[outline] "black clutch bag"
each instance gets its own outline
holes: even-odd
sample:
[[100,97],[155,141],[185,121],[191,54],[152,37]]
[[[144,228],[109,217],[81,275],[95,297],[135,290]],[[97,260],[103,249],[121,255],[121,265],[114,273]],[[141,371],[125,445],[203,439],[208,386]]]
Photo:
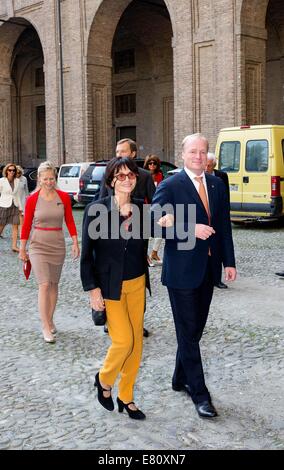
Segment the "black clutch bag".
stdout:
[[97,311],[93,309],[92,310],[91,315],[92,313],[92,319],[95,325],[97,326],[101,326],[105,324],[106,322],[106,312],[105,310],[101,311]]

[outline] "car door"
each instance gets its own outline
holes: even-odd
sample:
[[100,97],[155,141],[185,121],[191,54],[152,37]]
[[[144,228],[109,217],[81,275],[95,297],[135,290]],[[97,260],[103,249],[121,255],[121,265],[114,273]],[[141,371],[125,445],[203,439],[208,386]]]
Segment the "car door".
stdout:
[[244,213],[248,212],[257,215],[269,215],[270,211],[271,173],[269,166],[269,153],[271,153],[269,135],[262,137],[250,135],[245,142],[245,154],[243,174],[243,197],[242,208]]
[[240,163],[241,159],[242,141],[241,136],[234,138],[228,136],[223,138],[220,143],[219,152],[215,154],[218,156],[218,168],[228,174],[230,190],[230,197],[231,211],[235,211],[237,212],[242,210],[243,194],[243,190],[242,171]]

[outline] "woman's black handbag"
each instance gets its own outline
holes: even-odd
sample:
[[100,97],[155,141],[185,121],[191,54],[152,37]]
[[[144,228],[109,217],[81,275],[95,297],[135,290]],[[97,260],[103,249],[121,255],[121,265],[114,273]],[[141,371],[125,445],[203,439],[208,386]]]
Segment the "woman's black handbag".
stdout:
[[92,313],[92,319],[95,325],[97,326],[101,326],[105,324],[106,322],[106,310],[101,311],[97,311],[93,309],[92,310],[91,315]]

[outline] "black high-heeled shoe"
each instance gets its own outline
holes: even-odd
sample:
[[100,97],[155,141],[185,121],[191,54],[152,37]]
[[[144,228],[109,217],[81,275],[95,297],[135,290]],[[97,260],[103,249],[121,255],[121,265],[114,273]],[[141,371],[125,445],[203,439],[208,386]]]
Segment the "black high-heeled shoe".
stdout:
[[101,405],[106,409],[109,411],[113,411],[114,409],[114,405],[113,400],[111,396],[107,397],[106,398],[103,394],[103,392],[109,391],[110,393],[111,389],[104,389],[101,385],[99,379],[99,372],[98,372],[95,377],[95,381],[94,386],[97,387],[98,391],[98,400]]
[[126,404],[117,397],[118,409],[118,410],[120,413],[124,411],[123,410],[124,408],[127,412],[130,418],[138,420],[142,420],[146,418],[146,415],[140,410],[139,409],[135,410],[130,409],[129,406],[130,404],[134,404],[134,402],[130,402]]

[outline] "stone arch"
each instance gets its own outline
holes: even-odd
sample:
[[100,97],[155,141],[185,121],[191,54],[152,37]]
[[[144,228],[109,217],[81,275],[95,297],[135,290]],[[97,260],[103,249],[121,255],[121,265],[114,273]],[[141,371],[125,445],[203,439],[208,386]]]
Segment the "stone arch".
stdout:
[[[100,5],[94,17],[89,33],[87,51],[87,91],[88,101],[87,105],[88,109],[87,140],[88,159],[92,160],[111,156],[113,153],[114,144],[116,137],[114,132],[113,109],[114,100],[113,93],[112,67],[113,65],[112,56],[113,44],[119,23],[128,8],[135,4],[135,0],[103,0]],[[164,6],[168,9],[171,7],[171,2],[167,1],[157,0],[157,8]],[[141,39],[133,33],[132,42],[136,44],[141,43]],[[173,112],[173,95],[169,103],[165,102],[165,106],[172,106],[172,114]],[[173,36],[173,28],[169,9],[168,11],[171,27],[171,36]],[[150,4],[156,3],[154,2],[143,2],[145,8]],[[145,48],[144,53],[149,55],[149,51]],[[150,56],[148,61],[151,62]]]
[[[283,77],[284,66],[281,57],[283,57],[283,45],[284,39],[282,30],[284,30],[284,8],[282,0],[242,0],[241,5],[239,19],[240,25],[239,29],[240,33],[240,39],[238,45],[241,96],[240,103],[240,123],[259,124],[266,122],[271,124],[276,123],[280,124],[284,122],[284,113],[281,107],[283,100],[283,82],[280,77]],[[278,21],[278,28],[274,28]],[[281,19],[279,26],[279,15]]]
[[[36,132],[36,119],[34,113],[34,109],[29,101],[29,112],[23,110],[23,95],[25,94],[20,92],[25,74],[32,66],[31,64],[40,57],[40,66],[43,67],[43,52],[40,39],[37,30],[32,23],[24,18],[16,17],[13,25],[13,18],[0,27],[0,106],[0,161],[3,162],[13,160],[27,166],[31,164],[29,157],[35,153],[36,141],[35,130]],[[40,104],[44,107],[44,93],[41,92]],[[32,40],[37,42],[37,48],[31,49],[31,43]],[[24,48],[26,47],[26,56],[24,56]],[[28,39],[30,35],[30,49]],[[39,102],[38,96],[36,101]],[[25,139],[22,137],[26,135]]]

